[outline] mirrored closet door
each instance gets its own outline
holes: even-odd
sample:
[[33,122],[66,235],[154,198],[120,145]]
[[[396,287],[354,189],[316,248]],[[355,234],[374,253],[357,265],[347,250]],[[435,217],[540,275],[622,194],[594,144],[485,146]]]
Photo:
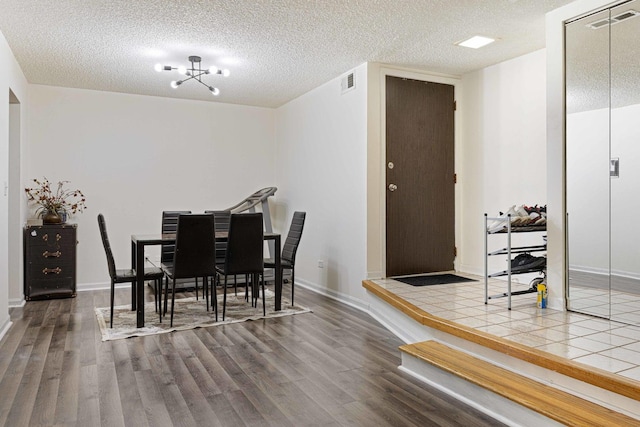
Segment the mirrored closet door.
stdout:
[[571,22],[566,25],[566,187],[568,268],[568,309],[631,324],[640,324],[640,213],[640,45],[637,41],[640,36],[640,0],[634,0]]

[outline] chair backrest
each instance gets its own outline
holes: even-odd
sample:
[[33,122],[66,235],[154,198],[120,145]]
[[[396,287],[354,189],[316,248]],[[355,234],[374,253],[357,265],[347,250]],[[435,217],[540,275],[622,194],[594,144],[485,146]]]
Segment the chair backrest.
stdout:
[[210,276],[215,275],[215,242],[214,219],[212,214],[183,214],[179,216],[176,233],[176,240],[173,264],[174,278],[186,278]]
[[116,275],[116,268],[114,259],[112,251],[108,237],[106,227],[106,223],[103,214],[99,213],[97,218],[102,241],[106,255],[107,259],[109,275],[113,280]]
[[231,215],[231,211],[225,210],[218,210],[220,211],[212,210],[208,210],[204,213],[214,215],[214,223],[216,232],[223,231],[228,232],[230,223]]
[[260,273],[264,270],[264,246],[263,223],[262,213],[243,213],[231,215],[227,244],[227,248],[225,262],[225,274]]
[[283,247],[281,258],[283,260],[288,261],[294,264],[297,251],[303,230],[306,217],[306,212],[295,211],[293,215],[288,234]]
[[[161,233],[165,234],[168,233],[176,233],[178,220],[179,215],[184,214],[190,214],[192,211],[162,211],[162,224]],[[174,255],[175,244],[162,244],[161,253],[161,263],[169,263],[173,261]]]
[[[228,232],[229,230],[231,216],[231,212],[227,210],[223,211],[205,211],[205,213],[213,214],[214,218],[214,226],[216,232]],[[225,262],[224,261],[226,254],[227,243],[225,239],[224,241],[216,241],[216,257],[219,263]]]

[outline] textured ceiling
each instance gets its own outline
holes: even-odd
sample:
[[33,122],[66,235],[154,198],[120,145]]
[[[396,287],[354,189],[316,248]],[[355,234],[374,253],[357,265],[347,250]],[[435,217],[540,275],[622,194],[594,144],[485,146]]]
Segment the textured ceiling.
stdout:
[[[29,83],[270,107],[277,107],[365,62],[378,62],[454,75],[461,75],[544,47],[544,14],[573,0],[213,0],[0,0],[0,27]],[[201,85],[191,81],[174,90],[168,84],[179,76],[170,72],[155,73],[154,64],[187,65],[188,55],[201,55],[203,66],[215,65],[232,70],[230,77],[204,76],[206,83],[220,88],[221,95],[215,98]],[[454,43],[477,34],[498,38],[497,42],[478,50],[457,47]]]

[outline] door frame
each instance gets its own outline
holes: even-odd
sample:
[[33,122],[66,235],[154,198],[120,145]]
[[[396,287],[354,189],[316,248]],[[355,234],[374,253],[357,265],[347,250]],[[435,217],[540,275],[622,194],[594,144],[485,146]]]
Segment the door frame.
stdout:
[[[380,220],[380,236],[381,240],[380,261],[382,277],[386,277],[386,250],[387,246],[386,237],[386,151],[386,77],[389,76],[436,83],[441,83],[454,86],[454,100],[458,101],[461,96],[462,83],[459,77],[435,74],[408,69],[392,67],[385,65],[380,67],[379,78],[380,110],[380,135],[380,150],[378,154],[381,160],[378,167],[381,184],[378,189]],[[459,250],[462,232],[460,211],[461,201],[461,195],[460,186],[463,181],[464,174],[461,168],[461,122],[460,105],[454,112],[454,156],[455,172],[457,176],[457,183],[454,188],[455,218],[455,245]],[[462,251],[458,250],[454,263],[454,269],[459,270]]]

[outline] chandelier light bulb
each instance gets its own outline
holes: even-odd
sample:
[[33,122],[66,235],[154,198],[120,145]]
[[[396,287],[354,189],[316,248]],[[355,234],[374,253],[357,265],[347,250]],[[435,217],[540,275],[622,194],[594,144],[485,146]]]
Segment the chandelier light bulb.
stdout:
[[218,96],[220,93],[219,89],[209,86],[209,90],[210,90],[213,96]]
[[181,67],[177,67],[179,68],[177,69],[180,74],[184,75],[188,72],[187,71],[186,67],[182,66],[179,66]]
[[158,63],[154,67],[155,71],[160,72],[164,71],[163,70],[163,65]]
[[218,67],[215,66],[215,65],[211,65],[213,66],[209,67],[209,73],[214,74],[218,73]]
[[181,81],[172,81],[170,84],[171,87],[175,89],[181,84]]
[[228,77],[230,74],[230,70],[228,69],[224,69],[223,71],[222,69],[222,74],[224,77]]

